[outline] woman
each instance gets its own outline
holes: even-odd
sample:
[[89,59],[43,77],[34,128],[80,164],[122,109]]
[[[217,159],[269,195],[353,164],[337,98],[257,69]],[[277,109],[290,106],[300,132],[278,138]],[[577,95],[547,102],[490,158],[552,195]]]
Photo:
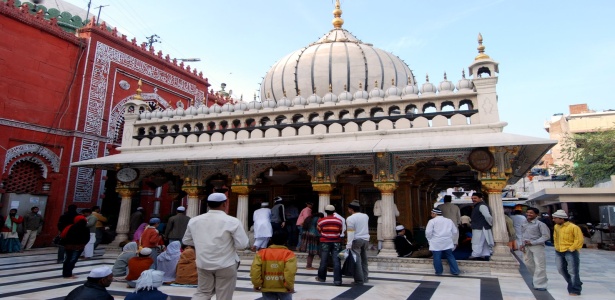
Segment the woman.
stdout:
[[136,256],[138,251],[138,246],[136,242],[129,242],[123,247],[123,251],[117,258],[114,264],[112,271],[115,278],[125,277],[127,273],[128,261],[131,258]]
[[60,244],[64,246],[65,250],[65,255],[62,274],[64,278],[69,279],[77,278],[72,272],[79,257],[90,239],[90,231],[87,226],[87,220],[85,216],[81,215],[77,215],[74,219],[74,224],[68,226],[62,231]]
[[136,283],[136,288],[135,292],[127,295],[124,299],[127,300],[170,300],[171,298],[167,295],[157,289],[158,287],[162,286],[163,280],[163,273],[165,272],[150,269],[142,272]]
[[158,264],[156,269],[164,272],[163,282],[169,284],[175,281],[176,273],[176,269],[181,253],[180,251],[181,247],[181,243],[178,241],[172,241],[168,246],[165,251],[158,255],[157,260]]
[[186,246],[180,257],[179,261],[177,265],[175,283],[185,285],[194,285],[198,284],[198,277],[196,263],[196,255],[193,247],[189,246]]
[[140,238],[143,232],[148,225],[147,223],[142,223],[137,229],[134,234],[133,237],[133,241],[139,243]]
[[319,234],[317,228],[317,223],[320,217],[321,218],[325,216],[321,213],[315,213],[311,216],[306,218],[303,225],[303,232],[301,240],[300,252],[307,252],[308,256],[307,259],[306,270],[314,270],[318,269],[312,266],[312,262],[315,255],[319,255]]
[[9,253],[14,252],[18,252],[22,251],[17,230],[19,225],[23,222],[23,217],[17,215],[17,209],[12,208],[9,213],[9,216],[7,216],[1,229],[2,235],[1,252]]

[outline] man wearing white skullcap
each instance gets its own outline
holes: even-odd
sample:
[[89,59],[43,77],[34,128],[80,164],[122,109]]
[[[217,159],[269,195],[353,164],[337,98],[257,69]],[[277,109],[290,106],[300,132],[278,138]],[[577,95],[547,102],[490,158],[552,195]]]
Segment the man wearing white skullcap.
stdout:
[[99,267],[91,270],[87,278],[87,281],[82,285],[72,290],[64,299],[71,300],[93,299],[100,300],[110,300],[114,299],[105,288],[110,286],[113,279],[112,270],[108,267]]
[[263,202],[260,209],[255,210],[253,214],[254,228],[254,237],[255,239],[254,244],[251,249],[253,251],[257,251],[263,248],[267,248],[269,240],[272,236],[273,232],[271,222],[271,209],[268,208],[268,202]]
[[243,226],[239,220],[226,214],[228,203],[226,195],[222,193],[213,193],[208,196],[207,203],[209,209],[207,213],[191,218],[188,224],[187,229],[182,241],[186,245],[194,246],[197,257],[198,287],[192,299],[211,299],[215,293],[217,299],[232,299],[237,279],[237,268],[240,260],[237,251],[247,248],[249,244],[249,239]]
[[179,206],[176,210],[177,213],[168,220],[164,235],[168,242],[169,243],[176,241],[181,241],[183,237],[187,227],[187,225],[190,219],[186,214],[186,210],[184,206]]
[[433,263],[436,275],[442,275],[443,270],[442,261],[443,256],[447,259],[450,269],[450,273],[453,275],[459,275],[460,272],[456,261],[453,255],[453,251],[457,245],[457,239],[455,238],[458,232],[457,226],[453,222],[452,220],[443,217],[440,209],[436,208],[431,211],[432,219],[428,221],[426,228],[425,235],[429,243],[429,250],[432,251],[433,257]]
[[394,240],[395,248],[399,257],[409,257],[416,248],[412,243],[406,236],[406,230],[403,225],[399,225],[395,228],[397,235]]
[[160,299],[170,299],[168,295],[158,290],[158,289],[163,283],[163,278],[164,272],[156,270],[150,269],[141,273],[141,274],[136,283],[136,288],[135,292],[127,295],[124,299],[127,300],[137,300]]

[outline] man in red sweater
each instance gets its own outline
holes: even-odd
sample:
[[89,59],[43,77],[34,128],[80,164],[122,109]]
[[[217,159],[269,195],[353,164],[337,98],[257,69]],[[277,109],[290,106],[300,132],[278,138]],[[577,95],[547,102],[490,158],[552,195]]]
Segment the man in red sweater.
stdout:
[[159,253],[159,248],[164,247],[164,241],[162,237],[156,228],[160,222],[160,218],[151,218],[149,222],[149,226],[146,227],[142,234],[140,238],[140,246],[151,249],[151,253],[150,257],[153,259],[154,269],[157,267],[157,256]]
[[326,205],[325,210],[327,216],[319,220],[317,224],[317,228],[321,236],[320,239],[321,255],[320,253],[321,260],[316,281],[322,282],[326,282],[327,264],[329,257],[333,260],[334,276],[334,285],[338,286],[342,284],[340,259],[338,255],[341,250],[341,244],[342,240],[340,236],[343,226],[342,221],[334,216],[335,208],[333,205]]
[[139,253],[138,256],[130,258],[128,261],[128,273],[126,277],[128,287],[135,288],[137,280],[140,276],[143,271],[150,269],[154,261],[150,256],[153,250],[149,248],[142,248]]

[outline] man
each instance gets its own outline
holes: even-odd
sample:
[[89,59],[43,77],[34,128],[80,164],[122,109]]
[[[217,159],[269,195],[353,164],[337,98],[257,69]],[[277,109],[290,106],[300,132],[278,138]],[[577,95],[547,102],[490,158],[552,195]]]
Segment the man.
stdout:
[[545,247],[545,243],[550,237],[550,232],[546,224],[542,223],[537,219],[539,210],[531,207],[526,210],[527,223],[523,224],[521,234],[523,243],[520,247],[520,250],[524,252],[524,262],[529,272],[533,277],[533,286],[535,290],[546,291],[547,285]]
[[458,233],[457,227],[452,220],[443,217],[440,209],[436,208],[431,211],[431,218],[428,222],[425,233],[427,239],[429,243],[429,249],[433,255],[433,263],[435,271],[435,275],[441,276],[443,271],[442,260],[443,255],[447,260],[449,265],[450,273],[453,275],[459,275],[460,272],[456,261],[454,257],[453,252],[457,245],[457,239],[455,239]]
[[169,243],[176,241],[181,241],[183,237],[187,227],[190,217],[186,216],[186,209],[183,205],[176,208],[176,215],[169,218],[165,231],[164,235],[168,242]]
[[192,300],[211,299],[215,293],[218,300],[231,300],[236,285],[238,264],[240,260],[237,254],[237,250],[245,249],[250,243],[243,226],[239,220],[226,214],[228,203],[225,193],[213,193],[208,196],[207,203],[209,211],[190,220],[185,234],[182,241],[186,245],[194,246],[197,254],[198,288]]
[[583,245],[583,236],[580,228],[576,225],[568,221],[568,216],[565,211],[561,209],[552,214],[553,220],[555,224],[553,237],[556,254],[556,263],[558,271],[564,278],[568,284],[567,289],[570,296],[581,296],[582,284],[579,274],[579,266],[580,262],[579,255],[579,250]]
[[128,287],[134,288],[138,279],[145,270],[152,269],[156,269],[153,266],[155,260],[151,258],[152,248],[144,247],[139,251],[138,255],[129,259],[127,265],[127,274],[125,278],[127,283]]
[[105,229],[105,223],[109,220],[100,213],[100,207],[98,206],[93,206],[91,210],[92,210],[92,215],[94,215],[97,219],[95,227],[95,234],[96,240],[94,244],[94,248],[95,250],[102,241],[103,237],[103,233]]
[[254,227],[253,226],[254,234],[254,243],[250,250],[257,251],[267,247],[269,240],[272,236],[271,215],[271,209],[268,208],[269,203],[263,202],[261,204],[261,208],[254,211],[253,215]]
[[342,234],[341,232],[340,236],[342,239],[345,237],[345,233],[347,229],[346,226],[346,219],[336,212],[335,211],[334,216],[337,218],[342,222]]
[[443,204],[438,207],[442,212],[442,216],[451,220],[452,220],[455,225],[455,226],[459,226],[461,223],[461,215],[460,210],[458,206],[452,203],[452,196],[448,195],[445,195],[443,199]]
[[138,207],[136,211],[131,215],[130,222],[130,228],[129,237],[132,237],[137,230],[141,224],[145,222],[144,210],[143,207]]
[[348,211],[350,215],[346,220],[347,226],[347,249],[352,249],[356,257],[355,260],[356,269],[354,273],[354,285],[363,285],[364,283],[368,283],[368,275],[369,271],[368,269],[367,250],[370,238],[368,225],[369,217],[365,214],[360,212],[360,204],[358,200],[353,200],[348,206]]
[[95,224],[96,226],[97,219],[92,213],[92,209],[84,209],[83,208],[82,213],[86,218],[87,222],[87,228],[89,229],[90,233],[90,239],[84,249],[83,254],[84,259],[89,259],[93,257],[94,251],[94,246],[96,239],[96,229]]
[[281,229],[285,227],[286,223],[286,216],[285,209],[282,198],[278,196],[274,198],[274,205],[271,210],[271,223],[273,231],[276,231]]
[[153,260],[153,268],[155,269],[157,266],[157,257],[160,252],[160,248],[164,246],[164,242],[157,228],[161,221],[155,217],[150,219],[148,225],[143,232],[139,240],[140,246],[150,248],[151,252],[150,256]]
[[341,244],[342,240],[340,236],[342,232],[342,222],[334,216],[335,208],[333,205],[327,205],[325,208],[326,217],[320,219],[317,224],[317,229],[320,234],[320,255],[321,259],[317,277],[315,279],[320,282],[326,282],[327,266],[329,256],[333,261],[334,285],[339,286],[342,284],[341,266],[340,259],[338,255],[341,250]]
[[523,211],[518,209],[513,211],[511,217],[516,234],[516,241],[517,247],[521,247],[524,243],[522,239],[522,226],[527,223],[527,219],[523,215]]
[[21,246],[23,250],[30,250],[35,241],[38,233],[42,228],[44,221],[42,217],[39,213],[39,208],[35,206],[31,208],[31,212],[25,215],[23,225],[26,231],[22,239]]
[[250,271],[250,275],[254,290],[262,292],[262,298],[267,300],[271,299],[290,300],[294,291],[295,276],[297,271],[297,261],[294,253],[284,246],[287,241],[287,232],[283,231],[276,231],[271,238],[272,244],[266,249],[260,250],[255,256]]
[[295,205],[291,203],[287,208],[286,206],[285,212],[286,222],[285,227],[288,233],[288,244],[290,250],[295,251],[296,249],[295,245],[297,244],[297,223],[299,212]]
[[491,250],[494,245],[494,240],[491,228],[492,228],[493,220],[488,206],[483,200],[483,193],[474,193],[471,197],[474,204],[471,216],[472,240],[472,253],[469,259],[479,259],[488,260],[491,255]]
[[553,236],[554,224],[550,215],[548,214],[550,213],[542,213],[540,218],[539,221],[544,222],[542,223],[546,224],[550,231],[550,238],[548,242],[546,243],[545,244],[549,246],[553,246]]
[[[379,252],[382,248],[384,241],[384,230],[382,214],[382,200],[378,200],[374,203],[374,207],[373,210],[374,216],[377,216],[377,237],[378,243],[377,248]],[[397,207],[394,203],[393,205],[394,209],[395,217],[399,217],[399,212]]]
[[84,299],[93,300],[111,300],[115,298],[105,289],[110,286],[113,280],[112,270],[108,267],[99,267],[91,270],[87,278],[87,281],[82,285],[72,290],[65,298],[65,300],[80,300]]
[[410,241],[407,237],[405,228],[402,224],[395,227],[397,235],[394,240],[396,252],[398,253],[398,257],[410,257],[412,253],[416,248]]
[[[74,218],[78,215],[77,210],[77,206],[73,204],[68,206],[67,210],[59,219],[57,225],[58,235],[69,225],[73,224]],[[58,245],[57,263],[64,263],[65,249],[62,245]]]
[[313,203],[311,202],[306,202],[306,207],[302,209],[297,220],[298,238],[298,242],[296,246],[298,248],[300,247],[301,241],[301,236],[303,232],[303,224],[306,218],[310,216],[311,216],[312,212]]

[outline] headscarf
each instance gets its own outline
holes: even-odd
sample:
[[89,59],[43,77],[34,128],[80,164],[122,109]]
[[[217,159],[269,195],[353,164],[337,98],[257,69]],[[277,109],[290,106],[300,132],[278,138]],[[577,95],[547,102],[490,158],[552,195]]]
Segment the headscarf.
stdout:
[[[18,224],[12,221],[11,217],[10,215],[6,217],[4,225],[11,230],[12,233],[16,233],[17,231]],[[14,217],[13,215],[13,218],[18,219],[19,217],[16,213]]]
[[138,242],[143,232],[148,225],[147,223],[142,223],[135,232],[133,236],[133,240]]
[[176,277],[175,282],[179,284],[198,284],[198,277],[196,263],[196,254],[194,248],[186,248],[181,255],[176,270]]
[[136,242],[130,242],[125,245],[124,246],[122,250],[124,251],[119,255],[121,255],[125,253],[129,253],[136,254],[138,250],[138,246]]
[[143,271],[138,279],[136,283],[135,293],[136,293],[142,290],[151,290],[156,289],[161,286],[162,286],[163,282],[162,280],[164,272],[150,269],[149,270]]
[[159,255],[158,254],[158,259],[161,260],[174,261],[178,261],[180,257],[181,253],[181,243],[178,241],[173,241],[167,246],[166,250]]
[[87,220],[85,216],[81,215],[77,215],[74,219],[73,224],[71,224],[65,227],[62,232],[61,234],[61,238],[66,238],[68,233],[68,232],[72,226],[80,221],[84,221],[87,222]]

